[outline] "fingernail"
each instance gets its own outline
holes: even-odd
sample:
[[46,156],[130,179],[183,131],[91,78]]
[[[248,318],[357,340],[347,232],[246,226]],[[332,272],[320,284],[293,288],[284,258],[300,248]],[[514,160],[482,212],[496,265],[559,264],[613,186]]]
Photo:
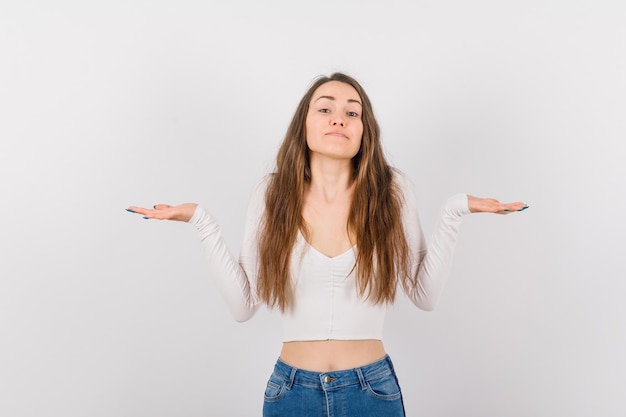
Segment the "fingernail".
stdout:
[[516,211],[520,212],[525,210],[530,207],[527,205],[522,208]]
[[156,209],[156,205],[153,205],[153,208]]
[[149,217],[145,217],[144,215],[143,219],[149,219]]
[[127,209],[125,210],[132,213],[137,213],[135,211],[130,209]]
[[510,212],[510,210],[509,209],[505,209],[502,211],[506,212]]

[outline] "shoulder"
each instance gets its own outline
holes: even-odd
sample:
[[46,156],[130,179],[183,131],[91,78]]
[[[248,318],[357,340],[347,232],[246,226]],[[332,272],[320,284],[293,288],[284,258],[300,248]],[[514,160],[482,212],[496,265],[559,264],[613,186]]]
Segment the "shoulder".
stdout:
[[394,184],[399,192],[403,196],[412,195],[414,192],[414,183],[404,172],[399,169],[395,167],[391,167],[392,175],[392,179]]
[[250,192],[249,201],[249,209],[256,211],[263,211],[265,204],[265,195],[268,187],[271,181],[272,174],[266,174],[257,181],[253,186]]
[[270,173],[268,173],[259,179],[254,186],[252,190],[253,194],[259,194],[259,193],[264,195],[272,179],[274,174]]

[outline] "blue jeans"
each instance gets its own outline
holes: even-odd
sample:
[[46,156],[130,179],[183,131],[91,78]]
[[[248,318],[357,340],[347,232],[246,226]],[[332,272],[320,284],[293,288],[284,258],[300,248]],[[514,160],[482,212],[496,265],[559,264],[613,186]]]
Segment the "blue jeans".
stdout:
[[385,417],[404,417],[405,415],[401,391],[390,358],[386,357],[378,361],[358,368],[320,373],[298,369],[286,364],[279,359],[268,381],[264,397],[263,417],[364,417],[368,416]]

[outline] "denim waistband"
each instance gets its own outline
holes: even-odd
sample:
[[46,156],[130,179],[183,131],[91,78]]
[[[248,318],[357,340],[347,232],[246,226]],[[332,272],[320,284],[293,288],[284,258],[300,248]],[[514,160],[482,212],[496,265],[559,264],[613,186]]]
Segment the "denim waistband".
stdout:
[[389,356],[387,354],[385,357],[375,362],[360,367],[349,369],[324,372],[317,372],[299,369],[288,365],[279,358],[275,366],[273,375],[287,382],[288,389],[293,385],[301,385],[313,388],[330,389],[337,387],[356,384],[361,384],[364,388],[366,382],[394,372],[393,365]]

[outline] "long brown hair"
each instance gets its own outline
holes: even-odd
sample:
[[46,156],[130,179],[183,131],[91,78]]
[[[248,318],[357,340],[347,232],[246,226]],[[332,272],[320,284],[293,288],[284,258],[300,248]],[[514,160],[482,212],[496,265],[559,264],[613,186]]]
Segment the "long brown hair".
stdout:
[[311,179],[305,124],[311,99],[318,87],[330,81],[338,81],[351,85],[358,93],[362,102],[363,135],[360,149],[353,159],[353,179],[355,187],[347,227],[356,236],[357,254],[355,269],[358,294],[377,303],[394,302],[398,277],[405,288],[410,285],[408,246],[402,224],[402,195],[393,180],[393,171],[385,159],[380,141],[380,130],[369,99],[361,85],[350,76],[340,73],[335,73],[328,77],[318,77],[300,101],[278,152],[275,171],[269,180],[265,196],[266,209],[260,229],[259,248],[258,294],[267,305],[284,311],[293,303],[290,267],[292,251],[300,230],[306,235],[306,227],[302,214],[304,189]]

